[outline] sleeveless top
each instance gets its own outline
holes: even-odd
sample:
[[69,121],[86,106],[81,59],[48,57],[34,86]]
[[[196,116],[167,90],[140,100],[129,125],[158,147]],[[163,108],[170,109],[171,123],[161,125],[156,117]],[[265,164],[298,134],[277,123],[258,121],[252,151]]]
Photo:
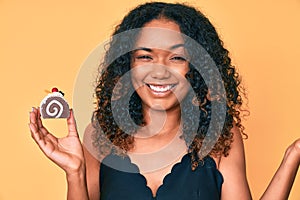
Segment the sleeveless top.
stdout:
[[[180,161],[173,166],[171,172],[164,177],[162,185],[157,189],[156,196],[154,197],[151,190],[147,185],[147,182],[144,176],[140,174],[137,165],[133,164],[128,156],[124,157],[110,154],[103,161],[100,166],[100,199],[103,200],[200,200],[220,200],[221,188],[223,181],[223,177],[216,167],[215,161],[209,156],[205,157],[196,169],[192,172],[190,154],[185,154]],[[117,163],[117,168],[112,166]]]

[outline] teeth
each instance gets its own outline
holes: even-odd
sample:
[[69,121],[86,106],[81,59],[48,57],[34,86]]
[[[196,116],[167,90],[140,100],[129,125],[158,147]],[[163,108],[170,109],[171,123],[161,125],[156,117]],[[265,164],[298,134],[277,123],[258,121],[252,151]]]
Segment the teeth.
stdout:
[[174,86],[172,85],[159,85],[161,86],[154,85],[156,86],[152,85],[149,84],[150,89],[156,92],[165,92],[169,90]]

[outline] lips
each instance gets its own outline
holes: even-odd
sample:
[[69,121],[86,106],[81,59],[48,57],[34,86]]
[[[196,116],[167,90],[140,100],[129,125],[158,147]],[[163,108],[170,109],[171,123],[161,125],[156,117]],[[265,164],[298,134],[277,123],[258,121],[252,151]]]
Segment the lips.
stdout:
[[177,84],[165,84],[161,85],[151,84],[146,84],[153,92],[158,93],[164,93],[169,91],[173,89],[176,85]]

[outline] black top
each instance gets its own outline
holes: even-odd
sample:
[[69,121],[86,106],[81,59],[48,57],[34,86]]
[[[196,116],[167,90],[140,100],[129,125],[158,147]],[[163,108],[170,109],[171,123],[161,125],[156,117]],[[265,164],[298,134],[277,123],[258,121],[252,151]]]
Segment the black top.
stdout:
[[[129,157],[122,157],[111,154],[104,159],[100,167],[100,199],[103,200],[179,200],[216,200],[220,199],[221,192],[221,188],[223,181],[223,177],[216,167],[214,160],[208,156],[204,158],[204,159],[194,171],[191,170],[191,159],[189,154],[184,155],[181,161],[173,166],[171,172],[164,177],[162,185],[158,189],[155,197],[153,197],[151,189],[147,185],[146,179],[139,171],[138,167],[132,163]],[[117,163],[118,168],[112,166]]]

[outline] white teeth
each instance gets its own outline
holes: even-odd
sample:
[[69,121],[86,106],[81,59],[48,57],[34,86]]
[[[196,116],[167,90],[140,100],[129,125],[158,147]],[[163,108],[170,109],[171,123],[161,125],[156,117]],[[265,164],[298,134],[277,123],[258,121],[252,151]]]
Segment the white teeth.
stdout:
[[157,86],[151,85],[149,84],[150,89],[154,91],[155,92],[165,92],[169,90],[174,86],[170,85],[163,85]]

